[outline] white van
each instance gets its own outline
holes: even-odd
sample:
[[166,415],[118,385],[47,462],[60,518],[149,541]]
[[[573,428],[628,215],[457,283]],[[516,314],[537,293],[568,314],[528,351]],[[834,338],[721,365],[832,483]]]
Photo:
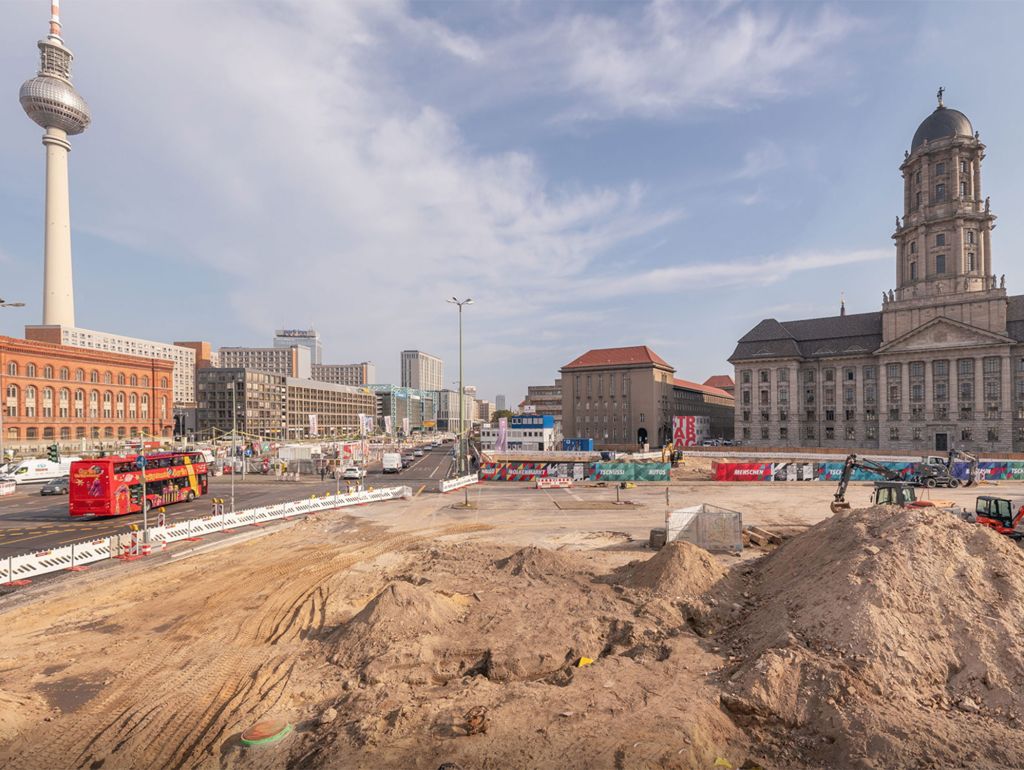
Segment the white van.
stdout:
[[382,456],[382,467],[383,473],[399,473],[402,469],[402,458],[400,453],[394,452],[385,452]]
[[22,461],[14,465],[0,480],[5,481],[13,481],[18,484],[44,482],[52,479],[70,475],[70,467],[72,462],[82,458],[76,457],[61,457],[60,461],[55,463],[43,458]]

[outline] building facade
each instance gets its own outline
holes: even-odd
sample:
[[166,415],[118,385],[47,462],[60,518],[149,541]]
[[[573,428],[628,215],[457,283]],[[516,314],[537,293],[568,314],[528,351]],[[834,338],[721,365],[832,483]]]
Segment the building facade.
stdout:
[[553,385],[528,386],[526,398],[520,405],[520,411],[543,415],[552,415],[555,419],[556,427],[562,423],[562,379],[556,379]]
[[743,441],[766,446],[871,448],[928,452],[957,448],[967,451],[1024,451],[1024,296],[1007,296],[1005,281],[994,274],[991,235],[995,219],[981,185],[981,171],[985,148],[966,115],[943,105],[940,90],[938,108],[920,124],[899,168],[903,178],[903,217],[896,220],[895,287],[883,293],[881,311],[824,318],[784,322],[766,318],[740,339],[732,356],[737,390],[736,433]]
[[597,449],[630,451],[642,446],[659,447],[672,442],[672,416],[691,415],[710,417],[712,436],[732,439],[733,398],[720,389],[674,378],[675,369],[647,346],[629,347],[590,350],[562,368],[562,433],[565,438],[592,438]]
[[[377,397],[377,429],[387,432],[387,422],[390,422],[390,435],[410,434],[415,431],[434,430],[437,426],[436,393],[386,384],[376,384],[368,387]],[[406,419],[408,422],[408,430],[404,429]]]
[[200,434],[230,434],[233,427],[232,411],[234,407],[234,425],[239,432],[271,439],[295,439],[313,437],[343,437],[359,435],[359,414],[375,414],[376,398],[368,389],[337,385],[250,369],[236,368],[209,368],[200,371],[198,384],[197,427]]
[[139,357],[0,336],[0,392],[3,396],[0,430],[4,447],[31,450],[45,444],[87,441],[91,443],[138,437],[171,438],[173,429],[173,363],[160,359]]
[[239,369],[252,369],[302,379],[312,379],[312,369],[310,349],[306,346],[294,344],[288,347],[283,346],[264,348],[240,347],[222,347],[218,350],[219,364],[222,368]]
[[282,329],[275,331],[275,336],[273,342],[273,347],[280,348],[289,348],[295,345],[303,346],[309,350],[311,364],[322,364],[322,346],[319,333],[313,329],[302,330],[298,329]]
[[175,406],[189,407],[195,404],[195,380],[196,362],[194,349],[176,345],[73,327],[54,325],[25,326],[26,339],[55,344],[156,359],[171,361],[173,365],[173,397]]
[[[556,434],[554,418],[549,415],[516,415],[508,418],[508,424],[506,433],[507,451],[550,451],[559,449],[558,438]],[[481,448],[485,451],[494,451],[499,433],[499,426],[492,424],[481,426],[480,435]]]
[[438,391],[445,388],[443,360],[438,357],[418,350],[407,350],[401,352],[401,381],[402,387],[417,389],[427,391]]
[[371,361],[351,364],[313,364],[312,369],[312,379],[320,381],[353,386],[365,386],[376,382],[376,367]]
[[507,408],[507,398],[505,394],[497,394],[495,397],[495,409],[498,411],[505,411]]
[[[437,406],[437,430],[442,431],[459,432],[459,396],[458,391],[443,389],[434,393]],[[470,395],[462,395],[463,415],[467,431],[472,424],[474,419],[475,401]]]

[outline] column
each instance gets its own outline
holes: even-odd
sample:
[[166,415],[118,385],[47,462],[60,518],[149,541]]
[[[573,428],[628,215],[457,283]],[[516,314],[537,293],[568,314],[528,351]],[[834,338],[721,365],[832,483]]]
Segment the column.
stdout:
[[[951,197],[960,198],[960,183],[961,179],[960,170],[960,152],[959,147],[954,147],[952,156],[953,164],[953,173],[952,178],[953,184],[953,188]],[[962,203],[957,206],[962,205]]]
[[973,194],[975,203],[974,210],[980,210],[983,205],[981,194],[981,186],[980,157],[975,156],[972,163],[973,189]]
[[[964,223],[962,219],[958,219],[954,221],[955,229],[953,235],[953,256],[956,266],[956,274],[958,278],[963,276],[967,271],[967,267],[965,263],[964,248]],[[962,286],[955,287],[959,290]]]
[[74,326],[74,302],[72,274],[68,169],[68,156],[71,148],[65,131],[50,126],[45,132],[42,141],[46,149],[46,182],[45,197],[44,252],[43,325]]

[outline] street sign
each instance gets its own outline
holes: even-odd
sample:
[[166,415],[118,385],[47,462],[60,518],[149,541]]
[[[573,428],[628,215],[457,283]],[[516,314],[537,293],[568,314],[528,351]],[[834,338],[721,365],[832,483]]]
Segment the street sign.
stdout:
[[140,454],[136,457],[135,461],[136,467],[143,471],[146,467],[146,460],[145,456]]

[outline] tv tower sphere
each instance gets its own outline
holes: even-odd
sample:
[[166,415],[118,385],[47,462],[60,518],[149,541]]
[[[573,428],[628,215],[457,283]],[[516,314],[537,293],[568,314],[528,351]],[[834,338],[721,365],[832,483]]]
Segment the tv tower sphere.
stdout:
[[20,90],[20,102],[27,115],[45,130],[42,142],[46,150],[46,171],[44,232],[43,325],[75,326],[68,171],[68,157],[71,147],[68,136],[82,133],[91,123],[88,105],[71,84],[71,63],[74,56],[62,41],[59,0],[51,0],[50,32],[47,38],[38,42],[41,64],[37,75],[24,83]]

